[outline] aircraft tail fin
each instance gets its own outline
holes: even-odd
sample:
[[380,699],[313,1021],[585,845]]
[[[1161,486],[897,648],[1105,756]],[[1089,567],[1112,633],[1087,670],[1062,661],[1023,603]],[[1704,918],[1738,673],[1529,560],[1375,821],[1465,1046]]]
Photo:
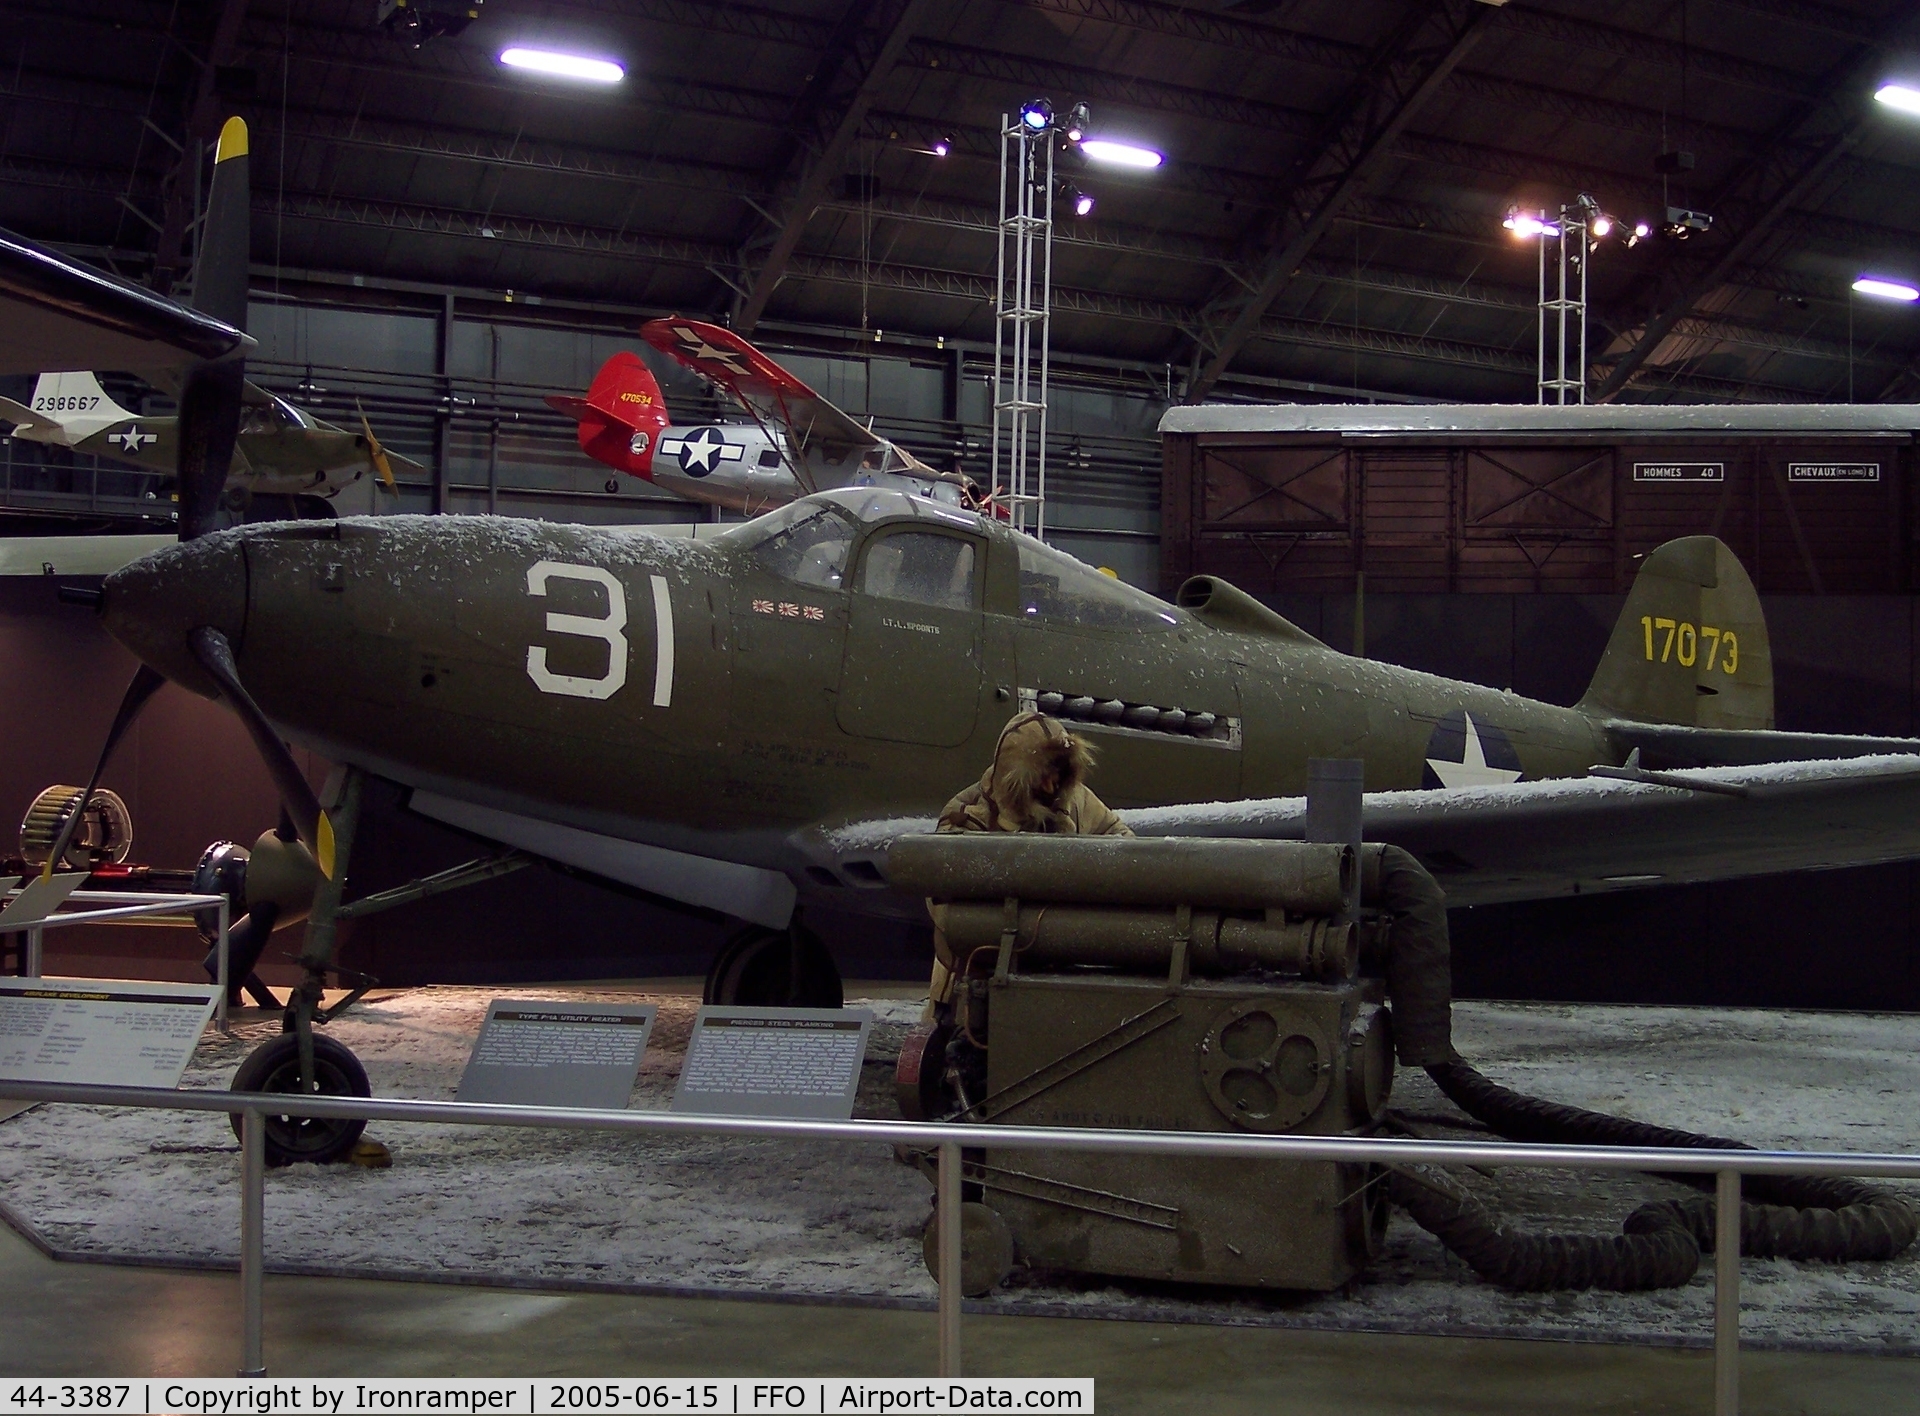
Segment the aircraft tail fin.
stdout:
[[1759,597],[1743,566],[1726,545],[1712,536],[1690,536],[1665,543],[1646,556],[1588,690],[1578,706],[1591,713],[1633,721],[1721,729],[1771,729],[1774,724],[1773,683],[1769,637]]
[[92,371],[42,373],[38,378],[30,402],[30,410],[41,424],[51,423],[66,431],[75,441],[135,415],[119,405],[102,387]]
[[605,362],[584,396],[551,395],[545,400],[549,406],[577,420],[579,447],[591,457],[629,475],[650,479],[652,460],[660,435],[671,423],[660,387],[642,359],[630,351],[619,351]]

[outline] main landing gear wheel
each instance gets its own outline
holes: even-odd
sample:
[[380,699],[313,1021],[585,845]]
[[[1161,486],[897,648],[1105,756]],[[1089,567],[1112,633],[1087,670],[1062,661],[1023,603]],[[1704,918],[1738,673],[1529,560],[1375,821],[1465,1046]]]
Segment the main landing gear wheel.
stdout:
[[703,1002],[715,1005],[838,1008],[843,1005],[842,983],[833,960],[818,936],[797,922],[784,931],[749,925],[738,932],[722,947],[708,973],[703,992]]
[[[365,1129],[365,1120],[294,1117],[265,1113],[265,1164],[278,1168],[299,1162],[328,1163],[347,1157]],[[301,1093],[298,1036],[290,1033],[273,1038],[250,1054],[237,1070],[230,1090],[234,1092],[297,1094]],[[315,1092],[320,1095],[370,1097],[370,1083],[359,1061],[349,1049],[325,1036],[314,1036]],[[236,1136],[241,1132],[241,1117],[230,1117]]]

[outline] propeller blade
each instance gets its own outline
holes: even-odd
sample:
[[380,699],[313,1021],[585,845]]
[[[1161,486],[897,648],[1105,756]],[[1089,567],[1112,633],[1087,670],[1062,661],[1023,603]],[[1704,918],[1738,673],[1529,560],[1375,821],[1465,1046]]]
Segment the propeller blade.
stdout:
[[62,860],[85,815],[86,809],[117,744],[151,696],[167,680],[157,671],[142,663],[137,670],[124,695],[86,788],[76,808],[69,816],[48,858],[42,877],[49,878]]
[[358,398],[355,404],[363,426],[363,434],[368,446],[370,460],[388,492],[397,492],[397,488],[389,459],[373,432]]
[[189,635],[189,644],[198,662],[216,680],[231,706],[246,727],[280,795],[289,818],[326,878],[334,878],[335,844],[331,824],[307,780],[274,728],[240,681],[230,643],[220,630],[204,625]]
[[[190,540],[218,528],[222,496],[231,471],[241,415],[245,366],[244,356],[234,355],[190,367],[180,393],[177,458],[180,540]],[[250,204],[248,137],[244,121],[229,118],[220,135],[195,273],[194,307],[244,330],[247,316]]]

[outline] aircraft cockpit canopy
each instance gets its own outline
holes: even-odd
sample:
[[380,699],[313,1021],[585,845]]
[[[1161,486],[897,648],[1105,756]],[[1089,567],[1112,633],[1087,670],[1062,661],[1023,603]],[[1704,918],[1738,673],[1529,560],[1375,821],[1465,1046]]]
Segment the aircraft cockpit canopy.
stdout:
[[1069,625],[1108,629],[1163,630],[1182,622],[1182,613],[1152,596],[1032,538],[1016,537],[1019,552],[1020,612],[1024,618],[1053,620]]
[[[832,589],[845,588],[849,554],[862,526],[907,518],[977,534],[985,529],[980,516],[889,488],[845,488],[811,495],[727,533],[752,547],[754,556],[770,574],[798,583]],[[1183,622],[1184,614],[1154,597],[1030,537],[1014,534],[1019,564],[1019,613],[1026,618],[1097,629],[1163,630]],[[975,563],[970,544],[947,537],[902,538],[890,532],[893,556],[870,556],[862,591],[933,604],[970,602]]]

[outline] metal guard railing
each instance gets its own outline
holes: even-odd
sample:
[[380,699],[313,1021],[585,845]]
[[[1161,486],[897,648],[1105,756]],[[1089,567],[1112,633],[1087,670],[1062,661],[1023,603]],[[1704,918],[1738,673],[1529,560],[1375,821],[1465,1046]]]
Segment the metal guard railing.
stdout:
[[265,1115],[416,1123],[907,1144],[939,1147],[937,1195],[940,1376],[960,1376],[961,1149],[967,1147],[1306,1161],[1709,1173],[1716,1176],[1714,1368],[1716,1416],[1734,1416],[1738,1403],[1740,1177],[1749,1174],[1920,1179],[1920,1155],[1639,1147],[1595,1147],[1487,1141],[1441,1141],[1328,1136],[1102,1130],[866,1120],[824,1121],[391,1099],[263,1094],[50,1083],[0,1082],[0,1099],[239,1115],[242,1119],[241,1259],[243,1376],[265,1376],[262,1333],[264,1241],[264,1119]]

